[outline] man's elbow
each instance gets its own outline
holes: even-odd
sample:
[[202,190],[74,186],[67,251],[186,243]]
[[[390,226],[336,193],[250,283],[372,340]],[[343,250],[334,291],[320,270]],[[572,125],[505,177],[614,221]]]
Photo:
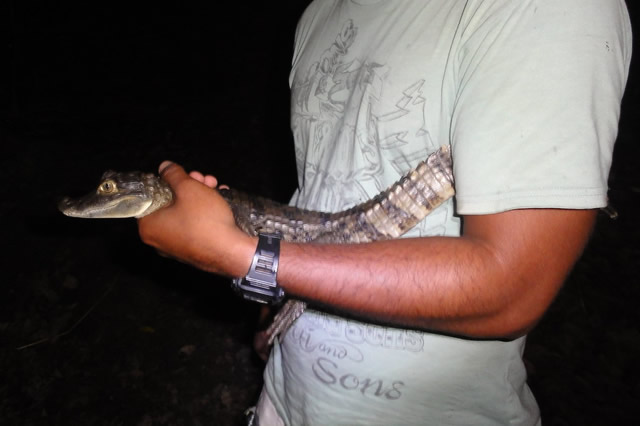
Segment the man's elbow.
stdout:
[[535,328],[542,318],[553,300],[553,297],[547,297],[542,300],[532,300],[522,299],[503,308],[495,316],[490,326],[491,332],[494,336],[502,340],[512,340],[526,335]]

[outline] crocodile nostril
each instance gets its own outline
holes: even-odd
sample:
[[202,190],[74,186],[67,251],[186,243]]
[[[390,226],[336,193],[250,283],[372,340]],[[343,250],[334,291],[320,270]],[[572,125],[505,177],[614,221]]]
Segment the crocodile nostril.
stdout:
[[71,199],[68,197],[62,197],[57,204],[59,210],[62,210],[68,207],[71,203]]

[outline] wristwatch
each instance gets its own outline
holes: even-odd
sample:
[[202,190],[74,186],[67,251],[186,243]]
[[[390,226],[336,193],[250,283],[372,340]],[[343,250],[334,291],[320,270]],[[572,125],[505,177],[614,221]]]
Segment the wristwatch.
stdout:
[[281,234],[272,234],[258,233],[259,240],[248,274],[244,277],[234,278],[232,281],[232,287],[246,299],[257,302],[267,304],[275,304],[281,301],[284,297],[284,290],[277,284],[276,277],[279,260]]

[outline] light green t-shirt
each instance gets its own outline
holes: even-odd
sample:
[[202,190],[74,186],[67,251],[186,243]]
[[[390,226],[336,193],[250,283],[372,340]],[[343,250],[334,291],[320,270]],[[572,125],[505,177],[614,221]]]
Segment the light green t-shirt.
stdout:
[[[442,145],[451,144],[457,195],[422,221],[408,236],[460,235],[460,221],[456,215],[494,213],[517,208],[596,208],[606,205],[607,180],[630,57],[631,29],[623,0],[316,0],[308,7],[298,26],[291,79],[292,95],[291,122],[296,144],[299,187],[291,203],[314,210],[339,211],[371,198]],[[265,372],[265,388],[281,417],[290,425],[534,425],[540,422],[537,405],[527,386],[522,357],[525,338],[509,341],[476,341],[411,330],[377,326],[312,310],[306,312],[275,347]]]

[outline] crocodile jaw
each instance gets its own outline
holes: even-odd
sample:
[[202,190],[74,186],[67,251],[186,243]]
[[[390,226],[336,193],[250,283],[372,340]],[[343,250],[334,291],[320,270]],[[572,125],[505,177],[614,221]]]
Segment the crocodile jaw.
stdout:
[[93,194],[79,199],[64,198],[58,205],[59,210],[67,216],[81,218],[118,218],[141,217],[147,214],[147,211],[153,203],[153,199],[145,199],[135,195],[127,196],[119,196],[118,198],[108,199]]

